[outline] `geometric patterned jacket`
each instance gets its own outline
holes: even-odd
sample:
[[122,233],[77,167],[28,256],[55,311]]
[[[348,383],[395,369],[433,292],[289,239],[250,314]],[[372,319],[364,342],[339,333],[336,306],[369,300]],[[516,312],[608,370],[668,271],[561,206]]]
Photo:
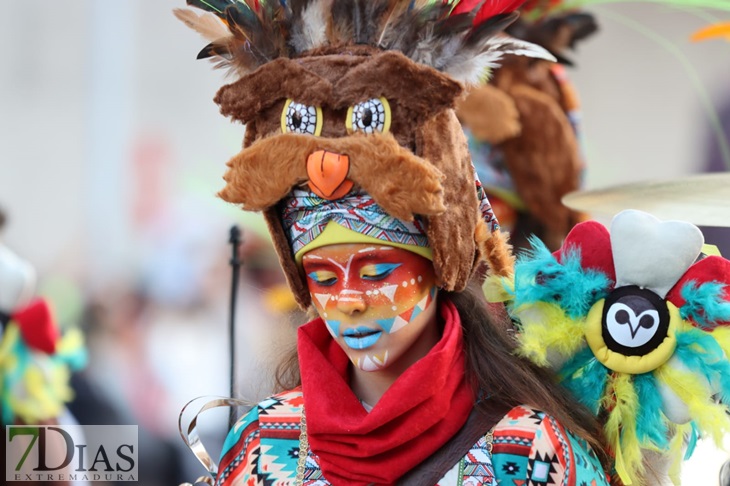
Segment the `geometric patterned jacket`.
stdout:
[[[485,434],[457,464],[438,482],[436,486],[608,486],[606,477],[595,454],[585,443],[566,431],[556,420],[542,412],[526,406],[517,406],[508,412],[494,428],[491,451]],[[300,421],[303,402],[301,389],[297,388],[271,397],[261,402],[238,421],[230,431],[223,447],[217,482],[217,486],[290,486],[294,484],[299,453]],[[303,486],[325,486],[331,484],[323,477],[316,455],[309,451],[306,459]]]

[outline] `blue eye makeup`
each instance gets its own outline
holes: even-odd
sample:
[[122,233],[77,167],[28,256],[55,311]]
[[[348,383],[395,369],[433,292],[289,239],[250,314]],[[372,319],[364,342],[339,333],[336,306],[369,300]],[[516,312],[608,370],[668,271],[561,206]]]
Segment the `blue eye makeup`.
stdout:
[[400,263],[377,263],[379,264],[368,265],[367,267],[363,268],[361,278],[368,280],[381,280],[385,278],[390,275],[393,271],[401,265]]
[[308,277],[318,284],[322,286],[332,286],[337,282],[337,278],[330,272],[325,272],[315,271],[308,274]]

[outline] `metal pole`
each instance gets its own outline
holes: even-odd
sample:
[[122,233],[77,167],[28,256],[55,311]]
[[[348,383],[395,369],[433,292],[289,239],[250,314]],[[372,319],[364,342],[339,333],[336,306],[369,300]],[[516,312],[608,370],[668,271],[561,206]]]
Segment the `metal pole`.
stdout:
[[[237,225],[230,227],[229,240],[231,247],[231,258],[229,262],[232,270],[231,277],[231,287],[229,317],[229,345],[230,367],[230,398],[236,398],[236,354],[235,350],[236,346],[235,317],[239,278],[240,268],[242,262],[239,256],[239,250],[241,242],[241,231]],[[238,418],[238,407],[231,404],[229,415],[229,429],[233,427]]]

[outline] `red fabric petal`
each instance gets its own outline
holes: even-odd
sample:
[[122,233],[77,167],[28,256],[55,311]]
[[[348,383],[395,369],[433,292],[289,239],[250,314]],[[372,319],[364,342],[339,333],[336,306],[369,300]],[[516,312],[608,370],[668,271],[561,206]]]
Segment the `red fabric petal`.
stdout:
[[42,299],[37,299],[24,308],[13,314],[12,319],[17,323],[24,341],[30,348],[41,351],[47,354],[51,354],[55,353],[56,347],[56,343],[59,338],[59,332],[54,320],[50,309],[46,301]]
[[[692,265],[669,292],[665,298],[677,307],[681,307],[686,303],[685,299],[681,296],[681,289],[687,282],[692,281],[697,283],[718,282],[726,284],[722,298],[730,302],[730,261],[718,256],[709,256]],[[730,325],[730,321],[725,323],[718,323],[724,325]]]
[[586,221],[575,226],[566,237],[560,249],[553,254],[560,263],[563,263],[563,253],[569,248],[576,248],[580,250],[581,264],[583,268],[596,270],[602,272],[615,282],[616,279],[609,232],[607,228],[601,224],[595,221]]

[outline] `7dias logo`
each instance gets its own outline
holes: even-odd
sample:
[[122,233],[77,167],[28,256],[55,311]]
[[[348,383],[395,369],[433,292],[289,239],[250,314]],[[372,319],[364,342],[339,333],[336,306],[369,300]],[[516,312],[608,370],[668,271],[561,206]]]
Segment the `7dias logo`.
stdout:
[[52,425],[46,426],[6,426],[5,446],[6,450],[6,472],[5,476],[7,481],[138,481],[138,429],[136,425],[111,426],[84,426]]

